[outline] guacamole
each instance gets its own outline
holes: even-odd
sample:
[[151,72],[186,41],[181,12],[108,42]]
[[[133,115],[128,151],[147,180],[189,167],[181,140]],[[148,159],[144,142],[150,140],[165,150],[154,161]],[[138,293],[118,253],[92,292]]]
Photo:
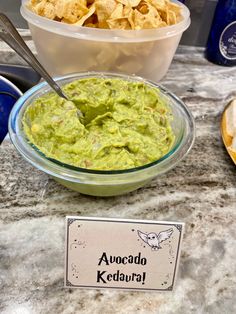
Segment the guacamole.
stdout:
[[[170,123],[172,117],[169,107],[161,98],[157,90],[141,82],[135,82],[118,79],[96,78],[88,78],[74,81],[64,86],[64,91],[71,101],[66,101],[54,93],[48,93],[34,101],[26,110],[23,117],[23,129],[29,141],[48,157],[70,165],[89,169],[102,170],[119,170],[132,168],[144,165],[159,159],[169,151],[174,141],[174,135]],[[84,117],[81,120],[78,109],[83,113]]]

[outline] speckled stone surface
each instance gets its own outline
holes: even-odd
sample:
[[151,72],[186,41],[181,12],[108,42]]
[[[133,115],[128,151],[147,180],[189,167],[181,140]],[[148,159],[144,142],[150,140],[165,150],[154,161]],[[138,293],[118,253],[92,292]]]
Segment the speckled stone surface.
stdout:
[[[236,75],[235,68],[220,67],[209,63],[204,59],[202,50],[180,46],[168,73],[162,84],[182,98],[192,111],[196,121],[196,139],[195,144],[189,155],[173,170],[142,188],[127,195],[110,198],[98,198],[85,196],[69,190],[56,183],[46,175],[35,169],[23,160],[17,153],[7,139],[0,148],[0,312],[5,314],[58,313],[68,314],[75,313],[117,313],[121,314],[132,313],[185,314],[193,313],[208,314],[236,313],[236,207],[236,169],[223,146],[219,129],[220,117],[224,106],[236,93],[235,89]],[[66,215],[82,215],[91,216],[182,221],[186,223],[186,230],[184,238],[177,284],[174,292],[168,293],[125,292],[112,290],[72,290],[63,288],[64,226]],[[5,47],[1,54],[6,62],[19,62],[18,58]]]

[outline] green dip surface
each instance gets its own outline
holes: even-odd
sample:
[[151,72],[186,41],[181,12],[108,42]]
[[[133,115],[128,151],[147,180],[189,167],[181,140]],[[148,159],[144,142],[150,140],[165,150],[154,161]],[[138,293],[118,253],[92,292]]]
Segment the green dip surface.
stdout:
[[[23,127],[28,140],[49,158],[55,159],[63,163],[84,168],[98,170],[121,170],[141,166],[159,159],[168,152],[173,144],[174,136],[170,123],[172,116],[169,107],[161,97],[158,90],[140,82],[135,82],[118,79],[94,78],[75,80],[62,88],[71,101],[67,101],[61,98],[54,93],[48,93],[37,99],[26,109],[23,118]],[[82,122],[78,114],[78,108],[84,114]]]

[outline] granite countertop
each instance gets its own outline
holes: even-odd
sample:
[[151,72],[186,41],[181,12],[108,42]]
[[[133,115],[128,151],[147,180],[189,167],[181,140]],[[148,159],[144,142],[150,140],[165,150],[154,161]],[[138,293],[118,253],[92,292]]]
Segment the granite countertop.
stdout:
[[[191,110],[196,120],[196,139],[195,144],[189,155],[173,170],[142,188],[127,195],[109,198],[100,198],[85,196],[69,190],[56,183],[45,174],[33,168],[18,155],[11,144],[7,139],[0,147],[0,288],[0,312],[5,314],[64,313],[104,313],[148,313],[169,314],[210,313],[215,314],[236,313],[236,253],[235,249],[236,243],[236,170],[222,143],[219,128],[221,113],[226,104],[236,93],[235,89],[236,75],[235,68],[220,67],[209,63],[203,58],[203,50],[189,47],[179,47],[167,76],[161,83],[182,98]],[[95,290],[63,289],[64,248],[64,227],[66,215],[75,215],[179,221],[186,222],[179,272],[175,291],[171,293],[126,292],[111,290]],[[1,55],[1,62],[22,63],[3,43],[0,47]]]

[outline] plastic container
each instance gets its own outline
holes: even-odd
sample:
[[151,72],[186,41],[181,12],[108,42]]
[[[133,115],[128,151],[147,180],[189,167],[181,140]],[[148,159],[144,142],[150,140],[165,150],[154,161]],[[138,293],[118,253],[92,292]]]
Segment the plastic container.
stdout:
[[154,83],[137,77],[116,74],[102,73],[83,73],[66,76],[56,79],[59,85],[63,85],[76,79],[92,77],[105,77],[112,78],[117,77],[125,80],[140,81],[160,90],[161,95],[171,108],[173,116],[172,126],[175,136],[175,140],[169,152],[160,159],[143,166],[126,170],[108,171],[98,171],[75,167],[49,159],[42,153],[29,143],[22,129],[22,117],[26,108],[36,99],[50,90],[49,86],[44,82],[37,85],[24,94],[15,105],[11,113],[9,121],[9,131],[10,137],[15,147],[23,157],[37,168],[52,176],[57,181],[69,188],[85,194],[99,196],[109,196],[123,194],[134,190],[142,186],[148,182],[153,178],[166,172],[177,165],[187,154],[191,148],[193,144],[195,133],[194,121],[192,115],[182,101],[168,91]]
[[165,75],[170,65],[180,40],[183,33],[190,25],[190,14],[188,8],[178,1],[172,1],[181,5],[182,9],[183,20],[178,24],[157,29],[135,30],[111,30],[74,26],[58,22],[36,15],[29,10],[26,5],[29,0],[22,0],[21,15],[27,20],[36,48],[40,62],[45,66],[51,75],[62,75],[84,71],[110,71],[118,73],[136,74],[151,80],[158,81]]

